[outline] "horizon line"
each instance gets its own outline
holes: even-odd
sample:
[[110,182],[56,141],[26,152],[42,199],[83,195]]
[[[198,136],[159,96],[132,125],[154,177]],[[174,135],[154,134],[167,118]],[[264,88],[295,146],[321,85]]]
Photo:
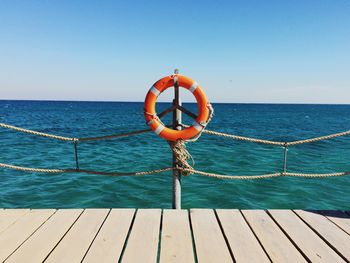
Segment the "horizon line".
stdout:
[[[88,102],[95,103],[93,102],[106,103],[144,103],[144,101],[121,101],[115,100],[117,101],[109,100],[66,100],[44,99],[0,99],[0,101],[23,101],[44,102]],[[317,103],[311,102],[313,103],[307,102],[209,102],[212,104],[248,104],[275,105],[281,105],[279,104],[286,105],[350,105],[350,103]],[[172,103],[170,102],[166,102],[160,101],[156,103]],[[187,103],[192,104],[190,103],[196,104],[196,102],[184,102],[182,103]]]

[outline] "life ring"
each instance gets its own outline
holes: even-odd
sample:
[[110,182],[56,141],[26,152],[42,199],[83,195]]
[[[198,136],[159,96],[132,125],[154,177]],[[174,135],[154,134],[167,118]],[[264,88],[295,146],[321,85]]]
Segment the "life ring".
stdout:
[[[144,113],[147,125],[159,136],[169,141],[175,141],[179,139],[186,140],[192,139],[199,135],[210,121],[213,110],[207,98],[205,93],[198,83],[188,77],[181,75],[176,74],[167,76],[155,82],[146,95],[144,107],[145,112]],[[175,130],[167,127],[161,122],[156,113],[156,107],[155,107],[158,96],[168,88],[173,86],[176,79],[179,86],[185,88],[194,94],[198,107],[198,116],[192,125],[182,130]]]

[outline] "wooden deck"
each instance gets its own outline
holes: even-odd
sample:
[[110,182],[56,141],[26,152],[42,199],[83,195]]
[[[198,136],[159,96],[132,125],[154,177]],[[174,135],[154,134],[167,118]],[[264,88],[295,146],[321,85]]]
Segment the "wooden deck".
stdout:
[[333,211],[271,210],[217,210],[205,209],[179,210],[141,209],[68,209],[58,210],[0,209],[0,262],[102,262],[168,262],[262,262],[350,262],[350,215],[346,212]]

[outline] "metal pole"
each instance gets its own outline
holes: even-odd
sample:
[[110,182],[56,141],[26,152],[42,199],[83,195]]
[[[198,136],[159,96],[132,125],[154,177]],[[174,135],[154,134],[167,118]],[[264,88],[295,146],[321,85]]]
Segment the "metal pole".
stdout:
[[287,169],[287,156],[288,150],[287,143],[285,143],[283,147],[284,147],[284,162],[283,171],[283,175],[286,175]]
[[75,157],[76,165],[76,169],[79,170],[79,163],[78,154],[77,141],[74,141],[74,147]]
[[[174,209],[181,209],[181,175],[178,170],[173,170],[173,176],[172,207]],[[173,119],[172,123],[173,129],[181,130],[182,115],[180,110],[176,108],[173,112]],[[181,106],[181,101],[179,97],[179,87],[177,77],[175,77],[174,80],[174,91],[175,89],[174,96],[173,105],[176,106]],[[174,154],[173,155],[173,166],[174,168],[178,167],[178,163],[176,158]],[[178,75],[178,69],[175,69],[174,73]]]

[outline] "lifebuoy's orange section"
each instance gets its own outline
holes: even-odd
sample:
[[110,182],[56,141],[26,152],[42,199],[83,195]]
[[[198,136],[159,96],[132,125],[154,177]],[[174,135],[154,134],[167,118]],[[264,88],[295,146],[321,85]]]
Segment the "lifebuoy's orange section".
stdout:
[[[147,125],[158,135],[163,138],[170,141],[175,141],[179,139],[186,140],[192,139],[198,135],[205,127],[211,116],[210,110],[211,106],[208,101],[206,95],[198,83],[191,79],[185,76],[176,74],[174,75],[167,76],[159,80],[153,85],[149,91],[146,96],[144,108],[146,112],[144,112]],[[182,130],[176,130],[165,127],[163,123],[159,119],[156,113],[156,107],[155,107],[158,96],[168,88],[174,86],[174,78],[177,78],[179,86],[187,89],[194,94],[198,107],[198,116],[192,126]]]

